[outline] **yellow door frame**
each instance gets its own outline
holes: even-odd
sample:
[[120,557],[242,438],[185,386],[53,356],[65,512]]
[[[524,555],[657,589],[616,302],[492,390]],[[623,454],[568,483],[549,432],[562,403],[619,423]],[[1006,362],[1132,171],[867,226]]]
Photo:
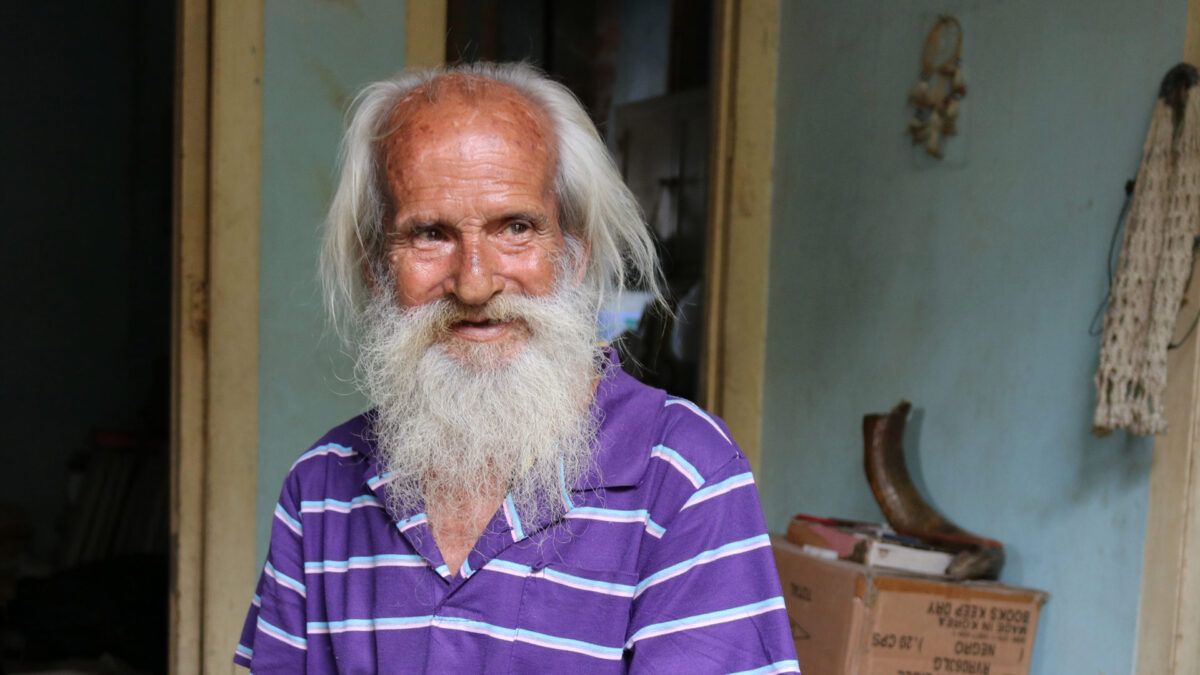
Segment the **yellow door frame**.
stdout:
[[774,133],[779,0],[718,0],[716,4],[713,97],[713,143],[710,164],[709,212],[710,218],[706,270],[706,309],[701,375],[702,405],[723,417],[755,471],[759,470],[764,369]]
[[[1169,432],[1155,438],[1151,471],[1148,513],[1144,548],[1137,644],[1137,672],[1149,675],[1191,674],[1200,672],[1200,643],[1195,639],[1200,633],[1200,338],[1193,336],[1187,343],[1168,354],[1168,380],[1165,401]],[[1183,59],[1192,64],[1200,64],[1200,0],[1188,0]],[[1200,307],[1200,288],[1190,283],[1184,307]],[[1193,262],[1193,278],[1200,278],[1200,259]]]
[[178,6],[174,197],[171,442],[171,565],[169,645],[170,672],[177,674],[232,672],[231,650],[237,642],[248,593],[255,581],[255,508],[256,504],[258,300],[262,101],[263,1],[180,0]]

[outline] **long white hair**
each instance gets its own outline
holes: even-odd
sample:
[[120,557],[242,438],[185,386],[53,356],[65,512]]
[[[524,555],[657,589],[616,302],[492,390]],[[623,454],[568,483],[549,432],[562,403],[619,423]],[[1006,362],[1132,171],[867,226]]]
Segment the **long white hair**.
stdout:
[[340,180],[328,215],[320,264],[327,309],[338,332],[355,322],[370,300],[364,274],[375,274],[384,263],[382,251],[390,205],[381,147],[391,132],[389,121],[400,100],[413,93],[424,94],[430,102],[437,102],[440,77],[462,74],[467,82],[489,79],[517,92],[548,115],[555,137],[554,191],[559,205],[560,224],[566,237],[583,246],[588,261],[583,283],[592,291],[597,309],[611,295],[635,287],[648,291],[661,303],[659,263],[654,243],[635,198],[623,182],[612,159],[589,117],[571,91],[525,63],[500,64],[480,62],[443,68],[407,71],[365,87],[357,96],[342,144]]

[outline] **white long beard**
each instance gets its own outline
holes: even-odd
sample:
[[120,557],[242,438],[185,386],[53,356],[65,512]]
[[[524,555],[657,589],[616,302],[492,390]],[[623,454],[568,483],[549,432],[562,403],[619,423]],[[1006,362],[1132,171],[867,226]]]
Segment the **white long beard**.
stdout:
[[500,497],[508,490],[523,520],[551,518],[565,512],[560,480],[570,489],[591,466],[591,446],[597,431],[589,406],[603,363],[591,300],[583,290],[562,288],[547,296],[499,295],[485,307],[489,318],[520,319],[528,330],[526,341],[511,354],[500,354],[494,346],[454,339],[448,327],[464,317],[465,307],[450,298],[401,311],[390,297],[376,298],[363,316],[363,339],[357,363],[359,386],[379,412],[372,429],[381,461],[393,477],[387,488],[389,508],[396,514],[434,505],[439,512]]

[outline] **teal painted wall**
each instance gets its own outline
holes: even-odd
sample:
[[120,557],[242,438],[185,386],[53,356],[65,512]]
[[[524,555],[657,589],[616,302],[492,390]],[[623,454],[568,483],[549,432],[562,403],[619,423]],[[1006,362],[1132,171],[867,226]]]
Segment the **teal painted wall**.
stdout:
[[259,346],[258,558],[265,556],[271,513],[290,463],[327,430],[366,407],[351,383],[352,365],[326,323],[321,302],[316,266],[320,227],[334,189],[337,152],[346,109],[360,86],[392,74],[404,67],[406,2],[393,0],[321,1],[313,0],[266,0],[263,95],[262,216]]
[[[1125,181],[1135,174],[1160,78],[1183,54],[1185,0],[1088,0],[984,2],[795,2],[782,2],[764,413],[762,486],[769,525],[780,530],[795,511],[881,520],[862,472],[862,414],[887,410],[905,396],[920,408],[919,443],[909,446],[910,467],[933,503],[963,526],[1006,542],[1010,556],[1002,580],[1051,592],[1038,635],[1033,673],[1130,673],[1134,653],[1152,443],[1120,433],[1099,440],[1089,435],[1098,340],[1088,334],[1089,322],[1106,289],[1106,256]],[[938,163],[911,147],[905,134],[907,92],[917,79],[924,35],[943,11],[954,11],[965,27],[965,74],[969,89],[961,119],[962,134],[948,142],[948,160]]]

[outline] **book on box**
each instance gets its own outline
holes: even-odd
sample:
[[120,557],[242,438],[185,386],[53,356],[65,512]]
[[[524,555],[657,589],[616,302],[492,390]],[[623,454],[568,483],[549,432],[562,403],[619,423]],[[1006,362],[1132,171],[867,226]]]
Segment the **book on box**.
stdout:
[[929,575],[942,575],[954,557],[953,552],[926,544],[918,539],[897,534],[885,525],[797,514],[789,524],[787,531],[787,539],[802,548],[805,552],[819,557],[849,560],[870,566]]

